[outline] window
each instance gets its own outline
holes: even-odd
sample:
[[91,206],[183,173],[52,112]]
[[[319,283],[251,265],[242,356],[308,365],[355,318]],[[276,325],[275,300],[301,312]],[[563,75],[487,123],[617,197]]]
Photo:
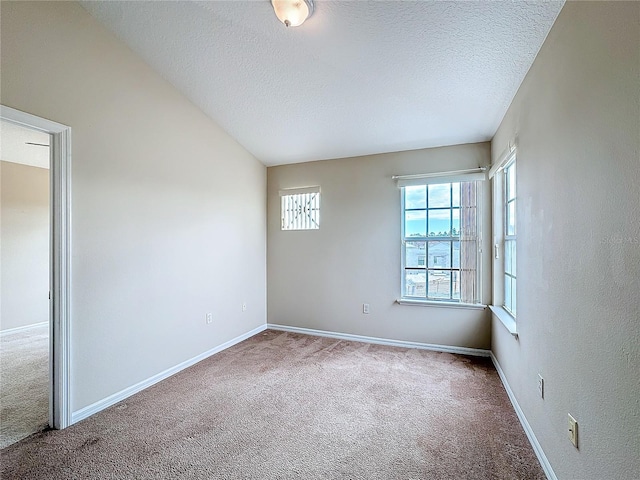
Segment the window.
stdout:
[[515,158],[508,163],[504,169],[504,203],[505,207],[504,238],[504,306],[515,318],[516,312],[516,216],[516,164]]
[[478,275],[478,233],[477,222],[478,214],[477,201],[478,189],[476,181],[464,182],[436,183],[402,186],[402,269],[402,297],[406,299],[443,301],[467,303],[479,303]]
[[493,195],[493,210],[492,214],[494,251],[493,270],[493,299],[490,308],[494,315],[507,329],[513,336],[518,337],[516,321],[517,305],[516,270],[517,198],[516,185],[517,181],[516,166],[517,148],[515,144],[510,142],[507,148],[492,167],[489,172],[489,177],[492,181]]
[[304,230],[319,229],[320,217],[320,187],[307,187],[303,188],[280,190],[281,204],[281,230]]

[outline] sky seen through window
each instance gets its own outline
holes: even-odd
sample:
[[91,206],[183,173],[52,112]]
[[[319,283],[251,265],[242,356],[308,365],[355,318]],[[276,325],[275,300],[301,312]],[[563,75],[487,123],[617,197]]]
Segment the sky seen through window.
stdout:
[[458,182],[453,184],[441,184],[425,186],[405,186],[405,237],[418,236],[426,236],[451,235],[451,230],[455,236],[460,228],[459,212],[457,208],[451,209],[451,207],[459,207],[460,195],[460,187]]

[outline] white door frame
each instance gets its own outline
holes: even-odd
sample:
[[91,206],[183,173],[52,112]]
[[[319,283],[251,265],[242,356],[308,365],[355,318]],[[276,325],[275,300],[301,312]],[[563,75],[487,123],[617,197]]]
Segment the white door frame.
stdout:
[[71,320],[71,128],[67,126],[8,107],[0,105],[0,118],[9,122],[50,134],[52,139],[50,151],[50,296],[49,308],[50,312],[49,387],[49,426],[61,430],[71,424],[70,374]]

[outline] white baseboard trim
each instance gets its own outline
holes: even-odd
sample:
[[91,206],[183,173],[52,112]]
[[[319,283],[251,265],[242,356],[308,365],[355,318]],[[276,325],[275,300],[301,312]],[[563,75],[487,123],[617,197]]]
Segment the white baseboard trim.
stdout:
[[489,357],[491,353],[489,350],[452,346],[441,345],[381,338],[334,332],[282,325],[276,324],[267,324],[267,328],[273,330],[304,334],[318,336],[368,343],[400,347],[409,348],[414,348],[442,352],[475,356]]
[[557,480],[557,477],[554,472],[549,461],[546,456],[523,412],[519,405],[515,396],[507,381],[506,377],[493,352],[491,352],[490,356],[511,402],[536,455],[546,475],[549,480]]
[[122,390],[92,404],[82,408],[72,413],[71,418],[71,424],[76,423],[129,397],[193,365],[211,356],[253,336],[265,330],[268,326],[262,325],[256,328],[203,353],[170,368],[136,384]]
[[0,336],[3,336],[17,333],[21,333],[27,331],[45,326],[46,326],[50,323],[47,320],[46,322],[42,322],[14,328],[4,330],[0,331]]

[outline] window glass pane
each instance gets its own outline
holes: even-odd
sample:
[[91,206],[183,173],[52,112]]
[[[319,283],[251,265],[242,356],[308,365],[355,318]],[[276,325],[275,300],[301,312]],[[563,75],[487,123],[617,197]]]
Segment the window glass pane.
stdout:
[[428,226],[429,236],[449,236],[449,232],[451,223],[451,210],[449,209],[428,210]]
[[426,208],[426,186],[422,185],[423,186],[408,186],[404,188],[405,198],[405,209]]
[[417,211],[405,211],[405,237],[420,236],[426,236],[426,210],[419,210]]
[[430,241],[428,244],[428,266],[431,268],[451,268],[451,241]]
[[[458,241],[454,241],[453,244],[453,255],[452,264],[453,268],[460,268],[460,242]],[[474,267],[475,269],[475,264]]]
[[516,165],[514,162],[509,168],[507,173],[508,181],[508,199],[516,198]]
[[516,235],[515,217],[516,213],[515,207],[515,201],[513,201],[508,204],[507,209],[507,235]]
[[452,277],[452,295],[453,299],[459,300],[460,298],[460,272],[456,271],[452,271],[451,273]]
[[505,276],[505,306],[508,310],[512,311],[511,292],[511,279],[509,276]]
[[452,206],[456,207],[461,205],[460,204],[460,183],[453,183],[452,186]]
[[505,200],[509,200],[511,198],[510,189],[510,185],[509,168],[504,169],[504,177],[503,175],[504,181],[504,186]]
[[435,184],[428,186],[428,208],[441,207],[451,207],[451,184]]
[[438,299],[450,299],[451,285],[451,272],[447,271],[431,270],[430,269],[428,279],[428,297]]
[[405,296],[418,297],[426,298],[426,271],[420,271],[410,270],[405,272]]
[[516,300],[516,278],[513,278],[511,282],[512,307],[511,310],[514,315],[516,314],[517,303]]
[[[425,248],[425,242],[413,241],[407,241],[405,245],[405,263],[406,267],[415,267],[424,266],[424,262],[426,253]],[[420,265],[420,260],[422,260],[422,265]]]
[[452,212],[452,228],[451,235],[454,236],[459,236],[460,234],[460,210],[458,209],[453,209]]
[[515,240],[510,242],[511,244],[511,272],[510,272],[513,276],[517,276],[516,261],[517,257],[516,252],[516,247],[517,243]]
[[506,239],[504,247],[505,263],[505,273],[513,274],[512,267],[512,249],[513,241],[507,240]]

